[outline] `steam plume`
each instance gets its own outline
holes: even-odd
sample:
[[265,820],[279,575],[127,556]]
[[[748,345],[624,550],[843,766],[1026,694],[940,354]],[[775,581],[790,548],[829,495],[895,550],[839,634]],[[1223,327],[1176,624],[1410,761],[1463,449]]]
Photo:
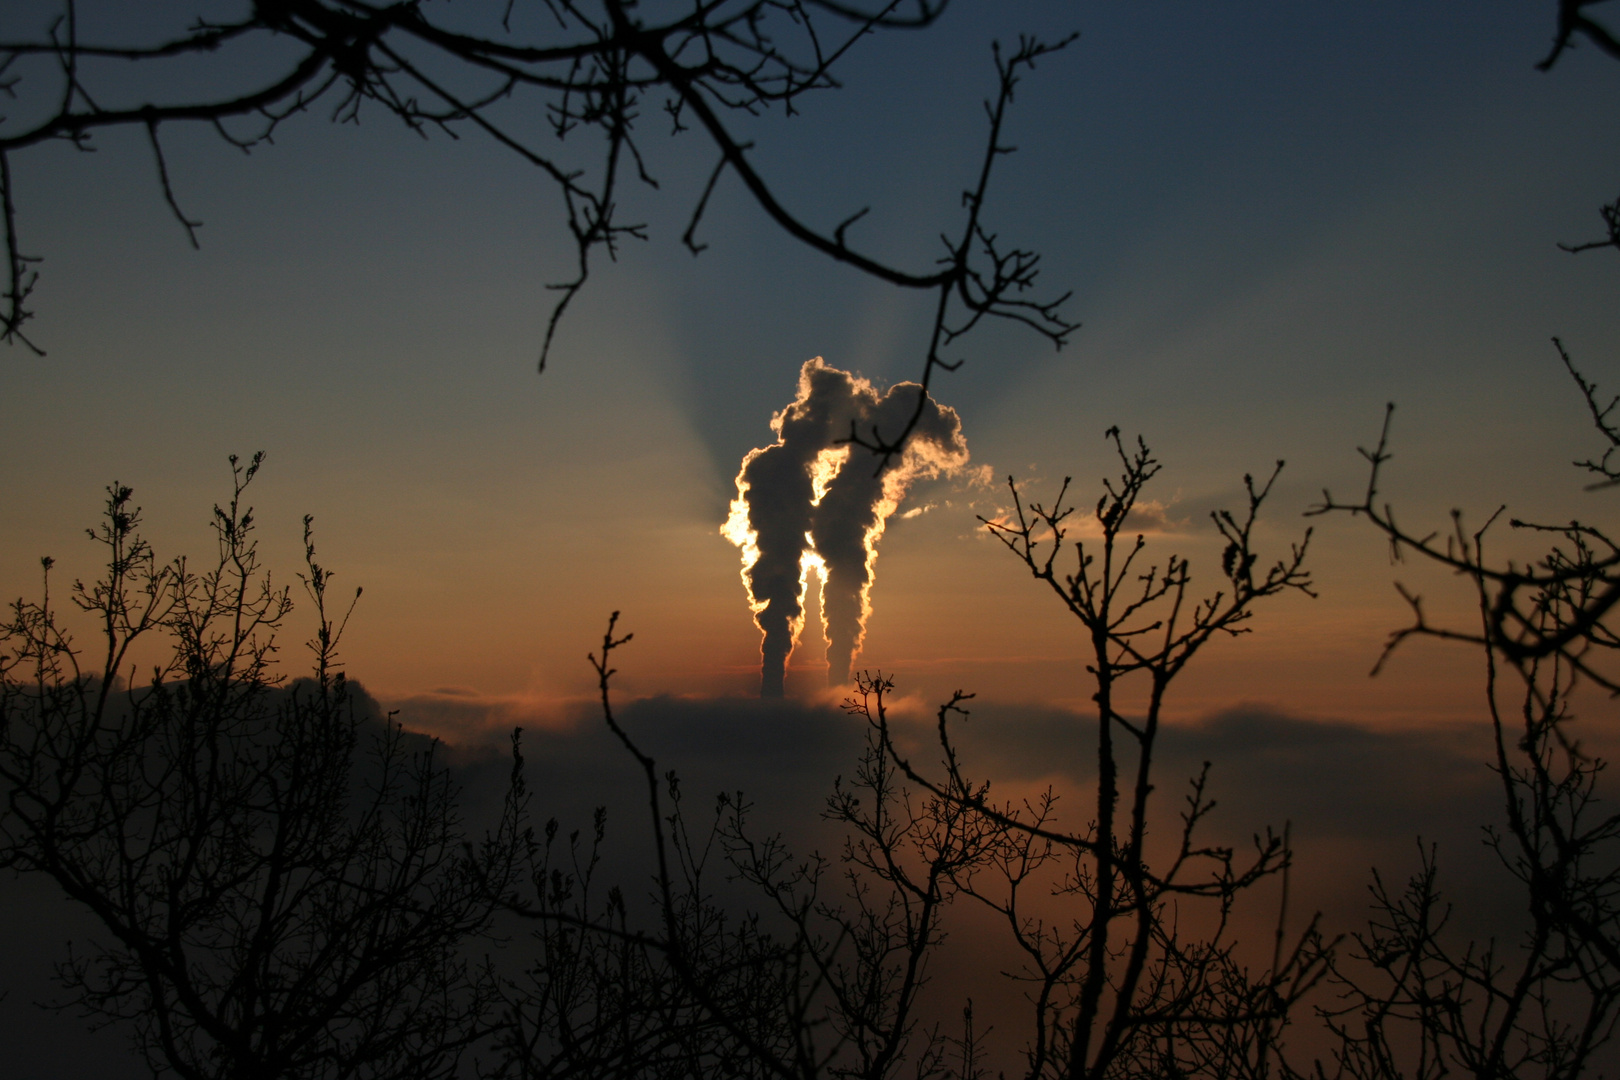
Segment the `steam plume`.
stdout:
[[803,624],[803,603],[809,566],[821,567],[823,625],[828,644],[828,685],[844,684],[864,637],[878,544],[888,519],[916,478],[958,471],[967,463],[968,453],[956,412],[929,399],[902,455],[878,476],[873,456],[836,441],[848,437],[852,420],[864,431],[899,432],[915,407],[921,387],[914,383],[899,383],[880,395],[867,380],[829,366],[818,356],[802,365],[796,399],[771,419],[777,442],[746,454],[736,480],[738,492],[723,534],[742,549],[742,574],[762,637],[761,697],[781,697],[785,667]]

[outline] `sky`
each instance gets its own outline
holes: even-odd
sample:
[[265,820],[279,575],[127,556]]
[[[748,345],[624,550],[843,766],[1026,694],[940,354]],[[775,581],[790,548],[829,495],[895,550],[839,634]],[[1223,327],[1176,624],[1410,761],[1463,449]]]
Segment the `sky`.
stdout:
[[[884,385],[919,374],[926,304],[799,249],[724,181],[704,225],[709,249],[695,260],[677,241],[706,165],[695,140],[648,132],[649,162],[664,188],[631,195],[653,236],[602,269],[565,320],[550,370],[534,372],[550,282],[567,266],[558,206],[523,165],[477,138],[420,140],[378,114],[356,125],[296,124],[248,158],[202,132],[172,132],[169,164],[182,205],[204,224],[193,252],[162,201],[147,151],[128,133],[107,135],[93,156],[47,146],[16,161],[24,247],[45,257],[32,334],[49,354],[5,356],[0,576],[12,596],[33,588],[39,554],[88,574],[83,533],[109,480],[134,485],[160,552],[199,551],[232,454],[268,454],[253,494],[271,563],[294,570],[301,515],[313,513],[323,562],[367,591],[345,649],[353,674],[390,701],[447,690],[546,713],[590,690],[583,655],[613,609],[638,636],[624,684],[632,693],[727,694],[748,691],[759,648],[732,549],[719,535],[742,455],[771,441],[770,416],[791,401],[799,366],[813,355]],[[1197,556],[1209,510],[1233,502],[1243,476],[1286,458],[1267,540],[1286,542],[1323,486],[1347,493],[1362,481],[1355,447],[1375,436],[1385,401],[1398,403],[1391,491],[1411,520],[1449,512],[1603,513],[1566,463],[1594,445],[1547,338],[1558,333],[1600,383],[1614,345],[1613,258],[1564,255],[1554,243],[1593,235],[1620,166],[1603,100],[1620,67],[1579,49],[1548,75],[1536,71],[1551,19],[1533,5],[1327,5],[1117,6],[1034,2],[955,7],[936,29],[869,40],[851,56],[843,89],[756,125],[760,167],[807,220],[831,223],[870,203],[859,239],[896,261],[925,266],[978,157],[992,40],[1082,33],[1020,86],[989,217],[1004,238],[1042,251],[1044,286],[1073,293],[1065,312],[1083,325],[1066,349],[1000,327],[969,340],[937,398],[959,412],[974,464],[1043,492],[1068,474],[1088,493],[1112,468],[1101,432],[1113,424],[1149,440],[1165,466],[1152,491],[1178,530],[1161,543]],[[1074,631],[974,520],[1007,504],[1004,490],[960,483],[922,490],[883,541],[863,664],[889,670],[929,698],[959,682],[1005,698],[1080,699]],[[1439,654],[1370,684],[1364,674],[1401,610],[1377,538],[1347,519],[1315,523],[1320,601],[1277,603],[1242,644],[1187,681],[1188,715],[1243,699],[1322,716],[1457,718],[1454,664]]]
[[[1585,47],[1536,72],[1552,33],[1552,3],[959,2],[928,32],[872,37],[848,56],[841,88],[750,126],[759,166],[796,213],[827,228],[870,203],[852,237],[896,262],[927,267],[979,159],[993,40],[1081,33],[1020,85],[988,217],[1002,238],[1043,253],[1042,282],[1082,326],[1066,348],[1002,327],[969,338],[935,396],[959,416],[972,468],[914,485],[881,541],[861,666],[892,673],[913,709],[969,689],[992,716],[1065,716],[1088,698],[1078,626],[977,523],[1007,508],[1006,476],[1043,500],[1069,475],[1085,507],[1114,468],[1104,430],[1143,435],[1165,467],[1146,494],[1162,513],[1149,550],[1187,554],[1206,585],[1219,557],[1207,515],[1239,504],[1243,477],[1287,460],[1259,535],[1277,553],[1309,529],[1318,595],[1265,604],[1244,638],[1215,643],[1173,691],[1170,713],[1198,738],[1240,757],[1239,776],[1304,732],[1320,763],[1354,739],[1426,739],[1460,762],[1483,720],[1479,659],[1465,649],[1415,643],[1369,679],[1385,636],[1406,617],[1394,581],[1423,592],[1442,616],[1467,619],[1468,594],[1454,578],[1399,564],[1361,521],[1301,516],[1325,488],[1349,497],[1366,482],[1356,448],[1376,439],[1386,401],[1397,403],[1387,494],[1414,528],[1445,528],[1453,507],[1477,523],[1503,503],[1521,517],[1614,521],[1613,493],[1587,491],[1571,461],[1602,450],[1549,340],[1559,334],[1590,378],[1620,387],[1620,257],[1610,250],[1571,257],[1555,245],[1595,238],[1620,178],[1620,65]],[[624,699],[685,716],[699,702],[732,717],[758,689],[760,646],[734,546],[721,535],[743,456],[775,439],[770,424],[812,356],[884,387],[920,374],[927,302],[829,263],[784,237],[728,178],[715,191],[696,260],[678,242],[710,164],[699,142],[648,128],[649,165],[663,186],[627,196],[652,238],[602,265],[563,322],[547,371],[534,370],[548,309],[545,287],[569,267],[560,206],[527,167],[479,137],[420,139],[377,113],[348,126],[308,117],[247,157],[198,130],[168,135],[169,173],[186,212],[204,222],[196,252],[168,213],[142,140],[109,132],[94,155],[43,146],[13,161],[24,248],[44,257],[31,334],[48,355],[0,351],[0,593],[37,596],[39,556],[53,555],[62,581],[95,573],[88,527],[111,480],[133,485],[159,555],[207,552],[209,507],[229,493],[228,454],[268,456],[251,490],[266,559],[293,583],[304,513],[313,514],[321,562],[363,593],[343,646],[349,672],[405,723],[468,744],[496,744],[514,723],[572,738],[587,724],[594,677],[585,660],[614,610],[636,639],[618,658]],[[787,697],[814,711],[832,708],[813,625],[787,669]],[[1310,790],[1283,784],[1279,812],[1311,819]],[[710,768],[701,739],[669,750],[688,768]],[[1410,844],[1379,823],[1356,844]],[[287,629],[289,665],[308,629],[298,612]],[[52,6],[31,3],[4,16],[27,23]],[[1442,830],[1460,827],[1438,804],[1424,804]]]

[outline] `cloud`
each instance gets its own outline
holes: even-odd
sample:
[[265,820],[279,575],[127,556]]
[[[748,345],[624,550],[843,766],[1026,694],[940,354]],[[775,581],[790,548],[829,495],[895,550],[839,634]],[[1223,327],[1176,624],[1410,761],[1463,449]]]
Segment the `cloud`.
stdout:
[[[1334,868],[1319,893],[1348,890],[1356,904],[1374,862],[1400,867],[1413,861],[1417,836],[1441,842],[1442,854],[1470,882],[1490,876],[1490,857],[1482,858],[1481,827],[1500,815],[1498,778],[1485,766],[1491,749],[1485,728],[1374,729],[1338,721],[1304,718],[1247,704],[1213,714],[1195,724],[1167,725],[1160,733],[1154,763],[1153,815],[1160,839],[1176,827],[1187,784],[1210,761],[1209,793],[1219,804],[1208,824],[1219,842],[1245,845],[1254,833],[1290,822],[1305,864],[1315,861],[1312,851],[1356,852],[1354,866]],[[678,770],[688,793],[705,801],[721,791],[743,791],[790,831],[819,835],[815,821],[834,777],[853,773],[865,735],[865,722],[826,702],[661,696],[624,701],[617,713],[626,729],[663,769]],[[967,719],[952,719],[951,733],[969,772],[1005,794],[1033,792],[1050,784],[1063,792],[1070,827],[1083,827],[1091,815],[1088,797],[1096,766],[1092,718],[1038,703],[973,702]],[[524,744],[534,789],[545,813],[577,816],[606,801],[635,816],[642,806],[639,771],[600,721],[582,708],[570,726],[525,731]],[[936,773],[939,755],[933,710],[905,698],[891,714],[897,739],[917,766]],[[462,761],[477,766],[478,782],[504,783],[505,749],[487,741]],[[1121,753],[1128,773],[1135,758]]]
[[[1370,869],[1378,865],[1396,884],[1417,864],[1417,837],[1439,842],[1443,886],[1457,904],[1454,926],[1475,938],[1512,930],[1522,894],[1481,842],[1481,827],[1500,816],[1500,792],[1488,768],[1489,732],[1482,727],[1379,730],[1243,704],[1162,731],[1155,768],[1154,843],[1172,841],[1186,780],[1211,760],[1210,792],[1219,803],[1205,839],[1242,848],[1255,831],[1292,821],[1296,855],[1294,928],[1319,909],[1330,932],[1359,929],[1365,920]],[[681,776],[686,810],[697,823],[708,817],[716,793],[740,791],[755,804],[759,833],[781,833],[795,852],[838,852],[838,834],[820,815],[835,778],[852,776],[861,754],[866,724],[827,701],[654,697],[621,700],[616,715],[641,748]],[[573,702],[559,712],[568,722],[525,727],[522,744],[535,819],[557,818],[565,830],[588,828],[594,806],[608,807],[608,848],[602,873],[636,897],[644,895],[652,854],[644,778],[588,702]],[[1006,795],[1053,785],[1064,793],[1065,825],[1082,828],[1090,818],[1085,798],[1095,775],[1094,727],[1086,715],[1036,703],[970,702],[971,715],[951,727],[969,769]],[[27,1049],[32,1033],[47,1031],[78,1040],[76,1019],[39,1013],[27,1003],[50,995],[49,970],[62,938],[94,936],[95,927],[38,881],[0,880],[0,902],[16,915],[0,931],[9,996],[0,1003],[0,1035]],[[507,721],[525,716],[516,699],[483,697],[455,687],[386,703],[408,728],[460,729],[468,737],[445,753],[462,793],[464,816],[475,836],[497,813],[511,770]],[[957,968],[991,980],[1005,965],[993,950],[995,927],[988,925],[954,937],[935,973],[946,988]],[[933,711],[907,698],[895,710],[896,732],[919,767],[938,772]],[[124,1050],[117,1036],[73,1043],[65,1067],[82,1075],[116,1075]],[[1273,896],[1263,893],[1238,928],[1245,939],[1265,940]],[[727,900],[762,907],[764,900],[718,878]],[[991,950],[985,972],[969,964],[976,950]],[[357,686],[361,708],[372,707]]]
[[[1145,533],[1168,533],[1185,531],[1189,523],[1187,519],[1173,519],[1169,513],[1169,504],[1156,500],[1139,500],[1132,507],[1125,519],[1123,526],[1124,530]],[[1095,522],[1095,514],[1091,518]]]
[[[968,452],[956,412],[926,397],[918,383],[900,383],[880,394],[867,380],[832,367],[817,356],[802,365],[796,399],[771,419],[777,442],[746,454],[736,479],[737,495],[722,533],[742,550],[742,576],[762,635],[761,696],[781,697],[785,667],[802,627],[808,572],[812,564],[821,568],[823,625],[828,645],[828,685],[845,685],[864,637],[879,539],[911,484],[921,477],[955,473],[966,467]],[[880,471],[876,460],[847,442],[852,433],[897,436],[916,413],[916,423],[901,454]]]
[[[1340,721],[1296,716],[1258,705],[1242,705],[1211,714],[1198,723],[1165,726],[1157,743],[1151,820],[1155,843],[1173,840],[1190,780],[1210,761],[1208,794],[1217,802],[1205,839],[1245,850],[1256,833],[1290,826],[1298,859],[1294,898],[1301,917],[1322,909],[1336,930],[1357,928],[1365,915],[1371,870],[1376,867],[1397,882],[1416,867],[1419,841],[1438,844],[1443,888],[1460,899],[1459,926],[1479,934],[1498,933],[1517,916],[1520,900],[1484,842],[1483,826],[1500,823],[1503,796],[1491,769],[1489,732],[1483,726],[1380,730]],[[740,789],[803,848],[828,842],[818,815],[834,776],[850,776],[859,758],[865,722],[826,704],[727,699],[648,698],[624,706],[625,722],[659,758],[659,767],[679,769],[693,798]],[[968,719],[953,721],[951,730],[968,770],[1008,798],[1056,786],[1066,827],[1082,829],[1095,813],[1089,799],[1096,766],[1093,722],[1083,714],[1026,702],[974,702]],[[934,711],[908,699],[893,714],[896,734],[915,764],[938,775]],[[568,772],[569,744],[588,731],[588,725],[575,734],[550,737],[558,774]],[[622,773],[628,763],[621,748],[606,747],[595,766]],[[582,791],[587,781],[575,774],[567,782]]]
[[513,728],[521,726],[527,730],[572,728],[593,714],[594,699],[543,698],[519,695],[490,695],[463,688],[446,687],[419,694],[384,699],[377,708],[397,712],[401,721],[412,730],[434,735],[455,746],[505,745]]
[[[1487,729],[1455,727],[1379,730],[1345,722],[1292,716],[1263,706],[1241,704],[1190,724],[1165,725],[1156,744],[1154,772],[1162,812],[1172,815],[1183,783],[1211,761],[1211,793],[1221,803],[1220,819],[1242,834],[1287,820],[1313,835],[1405,844],[1418,833],[1474,828],[1493,813],[1500,789],[1487,764],[1490,748]],[[803,794],[811,811],[820,804],[817,786],[851,770],[859,755],[866,724],[826,699],[815,701],[660,696],[626,700],[615,707],[623,726],[663,767],[676,769],[712,791],[743,789],[781,803],[789,790]],[[423,695],[389,703],[405,726],[453,738],[452,727],[465,734],[453,751],[464,761],[505,760],[512,726],[523,726],[526,757],[553,791],[602,792],[632,763],[589,702],[571,703],[565,724],[501,726],[521,713],[507,700]],[[1096,776],[1094,718],[1040,703],[969,702],[970,716],[951,720],[951,735],[971,773],[1003,786],[1054,784],[1079,793]],[[934,710],[908,698],[896,700],[890,716],[897,738],[920,766],[932,767],[938,757]]]
[[[1172,836],[1189,780],[1211,761],[1208,792],[1218,805],[1208,821],[1209,840],[1245,849],[1255,833],[1290,824],[1298,858],[1295,892],[1299,911],[1324,910],[1338,930],[1355,928],[1365,912],[1370,871],[1376,866],[1397,883],[1416,866],[1419,841],[1438,844],[1445,889],[1469,901],[1459,907],[1459,925],[1481,935],[1498,932],[1518,915],[1519,898],[1484,842],[1483,826],[1502,823],[1502,792],[1491,769],[1489,730],[1482,725],[1381,729],[1243,704],[1161,730],[1154,763],[1153,834],[1159,842]],[[802,848],[831,845],[819,814],[835,777],[852,775],[864,737],[864,721],[844,713],[831,695],[812,701],[657,696],[625,701],[618,708],[625,727],[664,768],[680,772],[692,806],[707,807],[716,793],[741,791]],[[645,792],[635,764],[602,724],[598,704],[583,700],[558,704],[546,715],[513,698],[481,697],[453,689],[385,703],[408,728],[431,731],[455,742],[446,752],[467,797],[469,822],[493,820],[509,773],[511,727],[521,725],[537,815],[584,825],[596,805],[609,805],[617,834],[628,844],[620,870],[642,874],[634,842],[644,832]],[[1037,702],[971,701],[969,718],[952,720],[951,734],[972,777],[991,780],[1003,798],[1035,793],[1050,784],[1061,792],[1066,825],[1077,828],[1090,820],[1089,796],[1095,773],[1094,721],[1085,714]],[[891,715],[897,739],[918,766],[936,771],[939,756],[932,704],[907,696],[895,700]],[[1593,752],[1610,752],[1601,730],[1581,734]]]

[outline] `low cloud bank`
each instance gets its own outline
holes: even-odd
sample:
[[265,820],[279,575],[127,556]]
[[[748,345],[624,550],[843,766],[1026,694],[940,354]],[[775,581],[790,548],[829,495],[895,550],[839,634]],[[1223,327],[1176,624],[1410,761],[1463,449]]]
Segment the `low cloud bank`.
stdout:
[[[1210,761],[1209,792],[1219,805],[1208,821],[1210,839],[1244,848],[1257,832],[1290,826],[1300,860],[1299,902],[1351,920],[1365,910],[1366,884],[1375,864],[1399,879],[1416,865],[1419,840],[1438,844],[1443,872],[1452,889],[1475,889],[1495,879],[1494,857],[1484,847],[1482,826],[1500,823],[1502,801],[1485,726],[1384,730],[1295,716],[1261,706],[1243,705],[1161,732],[1154,769],[1155,815],[1161,840],[1172,835],[1191,779]],[[696,699],[664,696],[625,701],[617,709],[625,728],[664,770],[678,771],[689,806],[707,808],[716,793],[741,791],[773,825],[809,844],[826,840],[819,815],[835,777],[851,775],[859,759],[866,722],[827,703],[741,698]],[[1077,828],[1091,818],[1085,794],[1095,775],[1093,723],[1082,715],[1043,705],[975,701],[969,718],[952,720],[951,732],[969,772],[1006,798],[1033,793],[1050,784],[1065,794],[1059,807]],[[589,703],[577,703],[564,724],[524,728],[523,748],[537,815],[584,823],[595,805],[608,805],[615,832],[644,832],[645,800],[638,769]],[[455,703],[456,726],[475,734],[475,745],[453,750],[474,819],[496,808],[509,771],[510,702],[466,697]],[[907,700],[891,714],[898,740],[916,765],[936,772],[939,756],[933,713]],[[444,733],[447,713],[439,707],[432,728]],[[409,727],[419,721],[407,708],[398,717]]]
[[[1220,818],[1245,829],[1289,820],[1318,834],[1373,839],[1408,838],[1427,824],[1450,828],[1497,794],[1496,778],[1485,765],[1491,752],[1487,729],[1454,727],[1392,731],[1294,716],[1260,706],[1237,706],[1190,725],[1166,726],[1159,739],[1155,772],[1159,799],[1180,798],[1178,787],[1211,761],[1211,787],[1222,806]],[[619,704],[618,717],[642,748],[687,778],[687,788],[740,789],[779,801],[849,772],[859,755],[866,721],[829,704],[784,700],[656,696]],[[576,703],[565,723],[531,727],[508,700],[468,697],[456,701],[453,710],[437,704],[427,718],[402,708],[398,717],[406,726],[452,737],[454,758],[467,765],[505,759],[513,720],[520,726],[529,769],[560,792],[605,790],[634,763],[607,730],[592,703]],[[952,719],[951,732],[973,776],[1021,788],[1049,781],[1062,787],[1087,785],[1096,772],[1091,719],[1049,706],[974,702],[970,717]],[[898,739],[917,763],[932,764],[938,757],[933,716],[919,709],[898,709],[891,718]],[[472,739],[453,740],[455,730],[470,732]]]
[[[1367,913],[1367,886],[1374,866],[1397,882],[1415,870],[1421,843],[1437,845],[1447,893],[1471,898],[1458,924],[1484,933],[1514,917],[1518,899],[1484,843],[1483,826],[1501,823],[1502,799],[1485,726],[1384,730],[1295,716],[1261,706],[1243,705],[1216,713],[1195,724],[1168,726],[1160,736],[1154,770],[1157,839],[1170,841],[1192,777],[1211,761],[1208,791],[1217,803],[1205,838],[1244,849],[1264,829],[1290,827],[1297,856],[1295,907],[1304,916],[1318,909],[1342,930],[1358,927]],[[624,702],[618,712],[625,727],[662,770],[678,771],[689,808],[706,814],[716,793],[741,791],[757,808],[762,823],[783,832],[802,849],[830,850],[831,837],[819,816],[835,777],[851,775],[860,757],[865,722],[829,704],[735,698],[652,697]],[[1001,797],[1018,797],[1052,785],[1064,794],[1060,806],[1069,827],[1082,827],[1091,817],[1085,795],[1095,775],[1094,740],[1088,718],[1048,706],[984,701],[950,727],[970,775],[990,780]],[[633,760],[584,706],[568,726],[524,731],[523,742],[536,815],[584,825],[595,805],[604,805],[630,869],[646,832],[644,790]],[[470,803],[493,810],[509,770],[508,753],[489,744],[460,756]],[[902,701],[892,717],[898,739],[916,765],[937,772],[937,739],[932,712]],[[467,718],[478,714],[471,701],[461,705]]]
[[[1438,844],[1443,887],[1458,903],[1456,927],[1477,937],[1512,930],[1520,903],[1517,892],[1483,842],[1482,827],[1501,818],[1501,793],[1487,762],[1490,750],[1486,727],[1388,731],[1293,716],[1259,706],[1239,706],[1162,732],[1155,772],[1156,842],[1172,841],[1187,783],[1210,760],[1210,791],[1219,804],[1205,838],[1242,848],[1262,829],[1291,823],[1297,858],[1291,926],[1298,928],[1315,909],[1334,933],[1364,926],[1372,866],[1397,883],[1417,867],[1418,838]],[[835,777],[852,775],[865,737],[865,722],[826,702],[661,696],[623,701],[617,708],[622,725],[663,770],[677,770],[690,814],[706,819],[717,793],[740,791],[755,804],[760,832],[782,832],[799,851],[836,852],[836,837],[820,815]],[[476,832],[497,815],[510,773],[510,726],[523,726],[522,747],[536,821],[555,816],[566,829],[588,829],[593,807],[609,808],[608,871],[632,893],[645,892],[651,865],[645,789],[639,768],[586,701],[541,714],[511,700],[455,691],[377,705],[361,690],[356,700],[379,716],[394,708],[406,727],[469,735],[443,751],[464,792],[466,819]],[[134,1076],[117,1033],[84,1040],[76,1017],[39,1011],[32,1003],[54,995],[48,975],[65,939],[95,936],[95,927],[39,883],[2,878],[0,900],[11,915],[0,928],[0,1041],[19,1047],[54,1045],[47,1073],[54,1078]],[[1095,767],[1091,722],[1050,706],[975,701],[970,718],[952,722],[953,735],[971,774],[991,780],[1004,797],[1034,792],[1050,784],[1063,792],[1070,827],[1084,826]],[[896,704],[896,734],[919,767],[938,772],[933,713],[909,700]],[[24,1054],[15,1075],[45,1077],[47,1065]],[[1268,914],[1257,909],[1243,933],[1265,934]],[[953,961],[946,960],[938,975],[949,978]]]

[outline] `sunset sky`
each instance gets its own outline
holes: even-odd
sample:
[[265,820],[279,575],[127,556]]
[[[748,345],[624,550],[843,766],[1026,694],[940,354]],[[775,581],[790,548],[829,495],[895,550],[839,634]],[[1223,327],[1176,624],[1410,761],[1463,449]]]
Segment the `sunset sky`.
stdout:
[[[1165,465],[1152,490],[1168,531],[1151,542],[1212,569],[1208,511],[1236,503],[1243,475],[1287,458],[1264,538],[1276,550],[1311,524],[1299,516],[1326,485],[1347,496],[1363,481],[1356,446],[1375,438],[1385,401],[1398,402],[1389,492],[1408,521],[1442,527],[1453,505],[1479,520],[1503,501],[1517,514],[1604,519],[1613,496],[1585,493],[1570,460],[1598,449],[1548,338],[1558,333],[1593,378],[1614,383],[1619,264],[1611,251],[1571,258],[1554,244],[1593,238],[1620,173],[1613,98],[1620,65],[1581,48],[1546,75],[1533,70],[1552,33],[1550,4],[1120,5],[1027,2],[958,5],[935,30],[871,38],[850,56],[844,87],[756,125],[760,166],[800,215],[826,226],[871,203],[852,236],[894,261],[925,268],[978,159],[994,39],[1082,32],[1021,86],[988,216],[1003,239],[1044,253],[1043,280],[1084,326],[1062,352],[1031,334],[996,328],[970,338],[936,396],[959,413],[973,464],[997,479],[922,483],[883,538],[862,667],[882,668],[925,702],[960,686],[997,701],[1079,705],[1086,698],[1076,628],[976,523],[1005,505],[1008,473],[1040,498],[1071,473],[1084,504],[1111,468],[1104,429],[1143,434]],[[0,374],[0,580],[8,596],[35,592],[38,555],[56,556],[64,579],[93,572],[84,534],[111,479],[134,485],[160,555],[206,551],[207,508],[226,491],[228,453],[269,455],[252,493],[266,554],[292,581],[302,514],[313,513],[322,561],[365,592],[344,647],[351,673],[405,718],[452,736],[564,718],[592,684],[584,656],[616,608],[637,640],[621,665],[626,693],[722,696],[754,692],[760,651],[733,548],[720,534],[742,455],[771,441],[770,416],[791,401],[800,364],[814,355],[884,386],[919,373],[927,303],[833,265],[789,242],[728,179],[718,189],[696,260],[677,241],[709,161],[696,140],[647,127],[648,162],[664,188],[631,193],[653,236],[602,267],[565,321],[549,371],[535,374],[550,282],[567,268],[559,206],[525,166],[478,138],[420,140],[378,114],[353,127],[306,119],[248,158],[201,131],[171,132],[169,167],[185,211],[205,223],[196,253],[166,210],[146,149],[132,132],[106,134],[94,156],[47,146],[15,161],[24,249],[45,256],[32,334],[49,356],[8,349]],[[1186,719],[1244,701],[1303,717],[1402,725],[1476,718],[1472,656],[1415,647],[1376,682],[1365,678],[1385,633],[1403,619],[1396,578],[1443,599],[1456,583],[1391,566],[1371,531],[1345,518],[1314,521],[1318,601],[1290,597],[1260,612],[1249,639],[1220,644],[1173,699]],[[800,649],[788,693],[811,694],[821,657]]]
[[[1147,492],[1150,553],[1190,555],[1196,590],[1220,578],[1210,511],[1241,506],[1243,478],[1287,461],[1259,531],[1263,552],[1281,556],[1309,527],[1316,592],[1261,604],[1248,636],[1216,642],[1171,693],[1167,767],[1185,773],[1206,757],[1229,762],[1230,831],[1291,817],[1321,878],[1303,901],[1354,916],[1365,867],[1424,833],[1481,858],[1476,828],[1496,797],[1482,768],[1481,659],[1466,648],[1415,642],[1369,679],[1385,638],[1408,617],[1395,581],[1425,595],[1436,617],[1467,625],[1466,583],[1404,563],[1360,520],[1303,516],[1324,490],[1355,496],[1387,402],[1397,403],[1385,495],[1414,533],[1485,520],[1501,503],[1522,518],[1616,524],[1616,491],[1591,491],[1571,462],[1603,450],[1549,339],[1558,334],[1590,379],[1620,392],[1620,253],[1559,251],[1603,232],[1597,208],[1620,192],[1620,64],[1585,46],[1538,73],[1554,28],[1552,0],[1158,3],[958,0],[936,28],[863,40],[842,66],[843,87],[749,125],[760,169],[795,213],[826,230],[870,203],[850,238],[894,263],[928,269],[980,158],[993,40],[1082,35],[1021,84],[986,216],[1003,241],[1043,253],[1042,283],[1083,326],[1061,352],[1034,334],[990,326],[947,354],[967,363],[936,382],[936,400],[959,415],[968,467],[914,485],[881,539],[865,645],[854,666],[892,674],[910,719],[959,688],[978,694],[980,760],[1012,784],[1086,783],[1086,765],[1059,745],[1089,698],[1079,626],[978,523],[1007,510],[1009,473],[1029,497],[1048,500],[1067,475],[1083,511],[1117,471],[1105,430],[1146,438],[1164,469]],[[38,596],[40,555],[57,559],[54,595],[98,572],[89,527],[109,481],[133,485],[159,558],[210,554],[209,508],[229,494],[228,454],[268,456],[250,492],[266,559],[297,593],[302,515],[313,514],[320,561],[363,594],[342,646],[349,673],[406,724],[463,744],[497,747],[515,724],[537,730],[536,769],[559,791],[597,799],[610,757],[590,719],[595,677],[586,662],[613,610],[636,639],[618,657],[617,688],[654,747],[708,784],[765,778],[782,792],[818,792],[849,755],[814,626],[790,661],[783,706],[759,708],[760,644],[734,546],[722,534],[744,455],[767,445],[810,357],[884,388],[920,374],[931,298],[899,292],[798,247],[727,176],[714,193],[696,260],[678,242],[713,159],[695,136],[669,137],[649,102],[642,145],[661,190],[624,189],[651,238],[603,261],[563,322],[547,371],[535,372],[553,282],[571,267],[562,207],[529,167],[477,135],[420,139],[377,111],[348,126],[306,116],[247,157],[202,130],[166,130],[169,174],[186,213],[204,222],[196,252],[167,210],[143,135],[110,131],[92,155],[47,145],[13,159],[23,250],[44,257],[30,335],[49,355],[0,350],[0,594]],[[5,5],[0,28],[39,31],[55,4]],[[310,614],[301,607],[282,637],[287,672],[298,672]],[[1586,702],[1594,743],[1615,746],[1613,702]],[[1493,549],[1503,560],[1535,553],[1501,528]]]

